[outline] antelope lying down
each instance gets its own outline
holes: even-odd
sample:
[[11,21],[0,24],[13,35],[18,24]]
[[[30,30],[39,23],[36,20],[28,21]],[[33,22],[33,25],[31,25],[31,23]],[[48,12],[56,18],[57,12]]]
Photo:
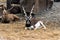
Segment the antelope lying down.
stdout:
[[2,22],[7,23],[19,20],[19,17],[13,14],[11,14],[6,10],[4,8],[2,18]]
[[43,23],[42,21],[38,20],[35,18],[33,12],[32,14],[34,6],[34,4],[31,10],[30,15],[27,15],[29,14],[25,11],[24,7],[22,7],[25,15],[26,21],[25,27],[26,25],[25,29],[34,29],[34,30],[38,29],[42,27],[45,29],[46,29],[46,27]]

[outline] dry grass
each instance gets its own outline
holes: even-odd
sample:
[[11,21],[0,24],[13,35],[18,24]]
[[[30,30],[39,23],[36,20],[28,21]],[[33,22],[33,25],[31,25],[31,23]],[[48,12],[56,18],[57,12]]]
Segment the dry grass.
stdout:
[[[7,24],[0,23],[0,39],[3,40],[60,40],[60,30],[57,24],[57,23],[52,22],[51,24],[51,22],[47,22],[45,25],[47,26],[47,29],[45,30],[41,29],[37,30],[25,30],[24,28],[24,24],[26,23],[22,22],[15,22],[17,23]],[[55,24],[56,24],[56,25],[55,26]],[[56,27],[57,27],[57,28],[56,29]]]

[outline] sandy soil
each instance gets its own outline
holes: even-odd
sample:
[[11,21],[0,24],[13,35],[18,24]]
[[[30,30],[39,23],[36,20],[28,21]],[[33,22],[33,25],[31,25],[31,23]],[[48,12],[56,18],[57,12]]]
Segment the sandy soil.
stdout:
[[47,28],[46,30],[42,29],[34,30],[25,30],[24,27],[25,27],[24,24],[26,23],[22,22],[15,22],[17,23],[7,24],[0,23],[0,40],[60,40],[60,29],[59,25],[56,25],[60,23],[50,22],[44,22],[47,24],[45,24]]

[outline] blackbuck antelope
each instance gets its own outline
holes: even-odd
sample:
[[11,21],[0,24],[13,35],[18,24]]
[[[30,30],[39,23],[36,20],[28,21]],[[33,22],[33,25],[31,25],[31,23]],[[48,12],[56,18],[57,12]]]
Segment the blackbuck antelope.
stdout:
[[[10,12],[7,12],[9,11],[4,8],[2,18],[2,22],[7,23],[19,20],[19,17],[13,14],[10,14]],[[9,10],[10,10],[10,9],[9,8]]]
[[26,22],[25,27],[26,25],[25,29],[35,29],[35,30],[41,27],[41,26],[45,28],[43,29],[46,29],[46,27],[43,23],[43,22],[36,19],[33,13],[34,5],[33,6],[30,13],[29,12],[29,16],[28,14],[25,10],[23,6],[22,6],[25,16]]

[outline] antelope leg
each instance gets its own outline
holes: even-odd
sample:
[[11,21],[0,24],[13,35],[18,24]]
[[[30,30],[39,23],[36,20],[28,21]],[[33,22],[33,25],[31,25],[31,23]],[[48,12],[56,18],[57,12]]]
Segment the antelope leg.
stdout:
[[41,20],[40,22],[39,20],[40,24],[44,27],[45,30],[46,28],[46,27]]

